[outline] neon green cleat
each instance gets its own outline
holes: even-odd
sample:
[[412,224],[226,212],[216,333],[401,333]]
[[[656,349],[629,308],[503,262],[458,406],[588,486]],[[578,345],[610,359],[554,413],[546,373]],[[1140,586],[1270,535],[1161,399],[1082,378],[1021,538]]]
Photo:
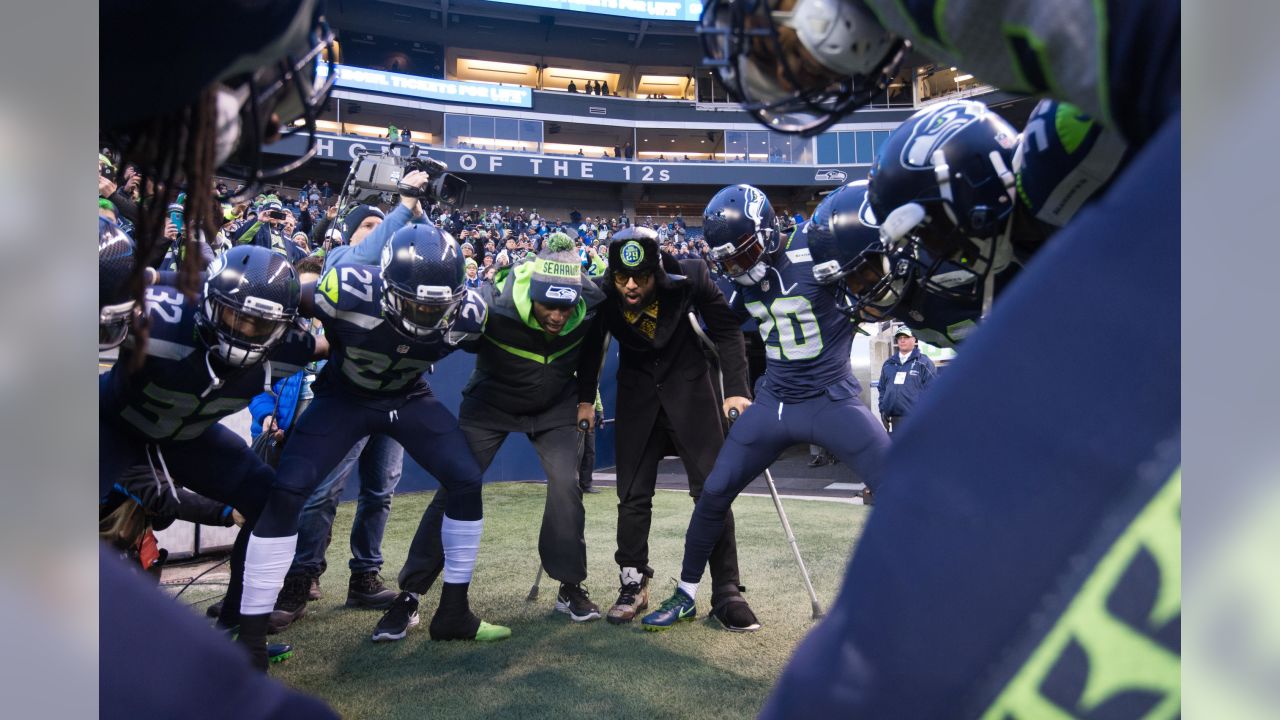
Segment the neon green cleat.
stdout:
[[504,626],[491,624],[481,620],[475,636],[475,640],[481,642],[492,642],[504,640],[510,637],[512,633],[510,628]]

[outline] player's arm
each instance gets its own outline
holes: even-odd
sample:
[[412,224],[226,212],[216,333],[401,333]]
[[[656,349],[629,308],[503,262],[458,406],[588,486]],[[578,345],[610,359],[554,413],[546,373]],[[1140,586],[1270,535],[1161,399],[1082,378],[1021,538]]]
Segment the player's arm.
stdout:
[[750,398],[748,383],[748,365],[745,353],[745,344],[741,327],[742,322],[730,307],[723,294],[711,279],[705,263],[695,260],[686,266],[693,268],[689,275],[695,286],[694,305],[705,323],[708,335],[716,345],[724,378],[726,398],[736,397]]
[[[337,247],[326,256],[325,269],[341,265],[357,264],[366,265],[375,265],[379,264],[383,247],[397,231],[403,228],[413,220],[419,218],[425,219],[420,201],[416,198],[402,196],[399,205],[372,231],[358,245]],[[404,176],[401,182],[422,189],[430,179],[426,172],[414,171]]]

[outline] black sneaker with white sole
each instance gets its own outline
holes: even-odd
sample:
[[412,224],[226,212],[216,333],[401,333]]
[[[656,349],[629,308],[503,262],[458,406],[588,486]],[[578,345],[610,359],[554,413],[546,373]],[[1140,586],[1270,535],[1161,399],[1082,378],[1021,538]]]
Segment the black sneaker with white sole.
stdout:
[[405,638],[409,628],[419,625],[418,600],[407,592],[401,592],[395,598],[388,609],[379,621],[372,635],[373,642],[395,641]]
[[712,616],[716,618],[725,629],[731,632],[753,632],[760,629],[761,625],[744,597],[740,594],[730,594],[719,598],[713,598]]
[[571,585],[561,583],[555,606],[556,611],[568,614],[571,620],[575,622],[584,622],[601,618],[601,614],[597,605],[590,600],[588,592],[581,584]]

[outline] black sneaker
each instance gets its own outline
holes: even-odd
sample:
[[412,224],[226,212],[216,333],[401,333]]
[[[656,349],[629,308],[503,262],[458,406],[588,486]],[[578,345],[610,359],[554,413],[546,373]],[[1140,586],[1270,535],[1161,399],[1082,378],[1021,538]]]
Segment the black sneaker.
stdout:
[[584,622],[600,618],[601,615],[598,606],[591,602],[588,592],[581,584],[571,585],[561,583],[555,606],[556,611],[568,614],[573,622]]
[[308,575],[292,575],[286,577],[268,621],[268,633],[273,634],[281,632],[295,622],[305,616],[310,579]]
[[859,496],[862,500],[862,504],[866,506],[870,506],[874,505],[874,493],[869,486],[864,486],[864,488],[860,491]]
[[713,600],[712,616],[716,618],[726,630],[733,632],[752,632],[760,629],[761,625],[745,599],[741,594],[732,594]]
[[418,611],[419,601],[407,592],[401,592],[395,598],[376,626],[372,636],[374,642],[393,641],[403,639],[410,628],[419,625],[419,616]]
[[206,608],[206,616],[210,618],[219,618],[224,602],[223,600],[218,600]]
[[820,467],[829,463],[824,455],[813,455],[808,463],[808,467],[813,468]]
[[323,594],[320,588],[319,576],[313,576],[311,579],[308,595],[308,601],[315,601],[323,598]]
[[376,571],[368,571],[361,573],[356,573],[351,575],[346,603],[346,607],[364,607],[374,609],[388,609],[397,597],[397,593],[393,590],[386,587]]
[[594,486],[588,486],[581,489],[584,494],[597,494],[601,491]]

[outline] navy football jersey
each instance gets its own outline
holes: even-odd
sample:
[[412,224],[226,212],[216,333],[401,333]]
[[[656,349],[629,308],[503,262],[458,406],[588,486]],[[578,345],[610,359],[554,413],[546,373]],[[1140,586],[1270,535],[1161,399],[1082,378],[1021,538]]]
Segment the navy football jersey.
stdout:
[[197,303],[188,300],[175,287],[153,286],[146,290],[146,308],[150,324],[150,336],[146,344],[146,360],[136,372],[129,371],[136,345],[132,334],[125,340],[116,365],[101,378],[100,412],[105,417],[118,418],[132,431],[154,441],[193,439],[218,420],[247,407],[251,399],[270,387],[270,381],[299,372],[313,357],[316,338],[301,330],[289,330],[266,362],[241,368],[228,367],[210,356],[196,326]]
[[851,383],[853,395],[862,392],[852,373],[850,356],[854,325],[837,307],[835,298],[830,289],[817,283],[813,277],[806,232],[802,228],[794,233],[763,279],[755,286],[737,285],[732,305],[745,309],[757,320],[759,333],[765,344],[766,362],[765,381],[770,391],[783,400],[794,401],[817,396],[836,384]]
[[452,330],[425,338],[412,340],[393,328],[383,317],[380,267],[371,265],[350,264],[331,267],[318,284],[315,293],[316,316],[321,319],[330,348],[328,361],[321,372],[314,387],[320,393],[339,387],[375,403],[395,405],[411,397],[430,394],[431,390],[423,375],[433,363],[457,349],[459,344],[475,339],[483,331],[487,318],[487,307],[478,293],[469,289],[462,305],[455,313]]

